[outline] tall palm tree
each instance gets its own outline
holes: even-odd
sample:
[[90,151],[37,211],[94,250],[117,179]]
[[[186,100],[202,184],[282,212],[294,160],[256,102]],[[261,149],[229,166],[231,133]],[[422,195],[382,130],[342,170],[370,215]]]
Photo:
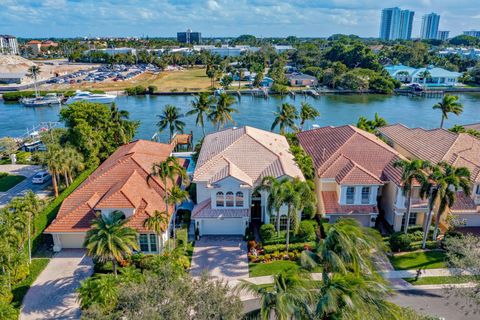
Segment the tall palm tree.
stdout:
[[128,142],[127,135],[127,129],[123,124],[124,121],[129,119],[129,112],[125,110],[119,110],[115,103],[112,103],[110,107],[111,118],[112,122],[117,128],[117,130],[115,130],[114,139],[117,144],[120,145],[124,144]]
[[164,247],[163,238],[162,234],[168,229],[169,217],[167,212],[165,211],[161,211],[155,210],[152,215],[144,221],[144,227],[155,232],[160,238],[161,240],[161,248],[163,249]]
[[295,124],[295,121],[299,116],[295,106],[291,104],[287,103],[283,103],[280,107],[277,107],[277,111],[274,112],[275,118],[272,124],[271,129],[272,132],[277,126],[279,126],[281,134],[284,134],[286,129],[289,128],[295,131],[297,128]]
[[205,118],[211,113],[212,105],[214,105],[216,101],[215,97],[211,95],[207,92],[202,92],[196,99],[191,102],[192,109],[185,114],[188,116],[196,115],[196,125],[201,126],[204,138],[206,134],[205,131]]
[[[176,206],[180,204],[184,201],[188,201],[189,199],[189,195],[188,191],[184,190],[180,187],[177,185],[172,185],[171,189],[170,190],[169,204]],[[174,242],[174,247],[176,247],[176,230],[174,226],[173,230]],[[173,217],[174,224],[175,224],[176,218],[176,208],[174,208]]]
[[41,71],[40,67],[39,67],[35,65],[29,67],[27,76],[33,79],[34,80],[34,84],[35,96],[38,97],[39,93],[38,94],[37,82],[37,78]]
[[15,198],[10,202],[9,207],[13,209],[17,215],[22,217],[26,217],[27,223],[28,252],[29,262],[31,264],[32,256],[32,248],[31,241],[32,231],[35,232],[35,230],[32,230],[32,222],[37,214],[41,211],[44,205],[44,201],[38,198],[38,197],[32,190],[28,190],[23,197],[19,197]]
[[308,120],[312,120],[312,122],[316,118],[320,116],[320,112],[307,102],[302,102],[301,105],[300,115],[299,116],[301,121],[300,122],[300,130],[303,131],[305,122]]
[[180,113],[180,109],[174,105],[166,104],[162,113],[162,114],[156,116],[160,119],[157,125],[161,133],[165,128],[169,127],[169,141],[171,142],[175,131],[183,133],[185,124],[181,119],[185,116]]
[[409,221],[411,212],[411,202],[413,195],[414,185],[417,183],[421,185],[426,184],[426,175],[425,170],[431,168],[431,164],[427,161],[417,159],[410,161],[402,159],[394,162],[394,168],[402,168],[402,177],[401,181],[403,188],[403,192],[407,199],[407,205],[405,216],[404,229],[404,233],[407,234]]
[[60,147],[54,144],[50,144],[47,147],[47,151],[43,155],[43,160],[44,166],[46,166],[48,170],[51,175],[55,198],[59,196],[58,185],[59,184],[58,177],[62,170],[63,163],[62,162],[61,151]]
[[91,225],[91,229],[87,232],[84,244],[88,255],[93,257],[102,263],[112,261],[113,270],[116,277],[117,274],[117,263],[123,260],[132,254],[133,250],[139,250],[138,235],[135,229],[126,226],[128,220],[124,218],[123,212],[119,211],[113,211],[112,213],[104,215],[100,213]]
[[290,236],[291,222],[293,222],[294,230],[297,230],[299,225],[298,220],[298,213],[302,211],[306,208],[310,208],[312,213],[315,213],[316,203],[316,195],[308,182],[295,178],[295,179],[282,182],[280,192],[280,197],[283,204],[287,206],[287,213],[286,248],[288,254]]
[[443,128],[445,118],[446,119],[448,119],[448,113],[452,113],[458,116],[459,115],[463,112],[463,106],[458,100],[458,96],[457,96],[446,94],[443,98],[441,102],[439,102],[433,106],[433,109],[437,109],[441,110],[442,114],[441,122],[440,124],[440,128]]
[[261,184],[257,187],[255,191],[264,191],[268,192],[267,209],[270,215],[274,214],[276,218],[276,222],[277,238],[280,234],[280,217],[279,212],[282,205],[282,200],[280,192],[282,182],[288,180],[279,180],[271,176],[267,176],[262,179]]
[[[437,212],[435,218],[435,227],[433,235],[433,240],[436,240],[438,235],[439,225],[442,215],[452,207],[456,199],[458,191],[462,190],[466,196],[469,196],[471,191],[470,182],[470,173],[468,169],[464,167],[460,167],[456,168],[445,162],[440,162],[432,171],[428,178],[432,181],[431,196],[431,203],[437,204]],[[430,221],[427,221],[426,229],[428,233]]]
[[286,320],[295,318],[296,319],[301,319],[295,315],[303,314],[309,307],[313,300],[312,282],[310,274],[303,272],[298,272],[291,269],[283,271],[273,276],[274,280],[273,287],[260,286],[242,279],[235,289],[240,292],[245,291],[257,296],[260,298],[260,317],[265,320],[272,319]]
[[223,128],[226,124],[231,123],[235,123],[232,117],[232,113],[236,113],[239,111],[231,106],[236,103],[236,99],[232,96],[222,92],[219,96],[216,104],[209,115],[210,121],[216,126],[218,131]]
[[66,180],[70,182],[67,184],[71,184],[73,181],[74,172],[78,173],[84,170],[85,167],[83,155],[74,148],[70,147],[65,147],[63,150],[63,159],[65,163]]
[[243,79],[244,75],[244,71],[241,67],[237,72],[238,80],[238,87],[239,91],[241,87],[241,80]]

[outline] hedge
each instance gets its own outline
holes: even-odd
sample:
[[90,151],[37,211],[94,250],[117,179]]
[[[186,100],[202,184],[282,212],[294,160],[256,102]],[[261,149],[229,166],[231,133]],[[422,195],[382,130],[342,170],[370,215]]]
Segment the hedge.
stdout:
[[[16,92],[7,92],[3,94],[3,97],[4,101],[13,102],[17,102],[22,98],[26,97],[27,98],[32,98],[36,95],[34,91],[18,91]],[[39,94],[43,96],[47,94],[48,93],[52,93],[63,94],[64,97],[69,97],[75,95],[75,91],[39,91]]]
[[[286,244],[280,244],[276,245],[267,245],[263,247],[265,254],[268,254],[273,253],[277,251],[285,251],[286,249]],[[293,250],[302,251],[305,249],[305,246],[312,247],[312,248],[316,246],[316,242],[307,242],[303,243],[294,243],[289,245],[289,250]]]
[[51,202],[35,217],[34,224],[34,228],[35,232],[32,239],[32,252],[36,252],[35,251],[41,242],[43,232],[48,225],[53,221],[57,214],[64,199],[70,195],[83,181],[87,179],[90,175],[96,168],[97,167],[90,168],[81,173],[58,197]]

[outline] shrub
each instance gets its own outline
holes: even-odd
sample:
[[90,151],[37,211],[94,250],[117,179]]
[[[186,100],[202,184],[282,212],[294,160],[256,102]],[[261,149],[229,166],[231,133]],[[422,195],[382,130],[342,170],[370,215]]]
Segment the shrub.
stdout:
[[411,238],[408,234],[400,233],[402,232],[397,232],[391,236],[389,241],[391,250],[395,252],[403,251],[407,251],[411,248],[410,247],[412,241]]
[[299,238],[303,240],[304,241],[311,241],[315,240],[315,225],[317,224],[312,221],[308,220],[305,220],[300,222],[298,233]]
[[[305,247],[310,248],[315,246],[315,242],[309,242],[305,243],[298,243],[290,244],[289,246],[289,250],[294,251],[301,251],[305,250]],[[286,250],[286,244],[279,244],[277,245],[267,245],[263,248],[265,253],[272,253]]]
[[129,96],[138,95],[142,95],[146,93],[146,88],[143,86],[139,86],[141,85],[129,88],[127,88],[125,89],[125,93]]
[[249,250],[252,248],[256,248],[256,244],[257,245],[255,241],[253,240],[247,242],[247,246]]
[[150,85],[148,87],[148,94],[152,94],[156,91],[157,91],[158,88],[156,86]]
[[188,241],[188,230],[185,228],[180,228],[182,229],[177,229],[176,232],[178,246],[182,247],[185,251]]
[[260,228],[260,235],[263,241],[264,240],[269,240],[273,238],[275,234],[275,228],[273,224],[263,224]]
[[245,230],[244,239],[244,240],[248,241],[255,240],[255,235],[254,237],[253,231],[249,225]]
[[[426,241],[426,245],[425,249],[429,249],[431,250],[440,248],[440,243],[441,242],[429,240],[431,241]],[[422,241],[411,242],[409,249],[412,250],[418,250],[422,249]]]
[[259,262],[263,262],[265,259],[264,255],[260,255],[257,257],[257,261]]
[[267,260],[271,260],[271,258],[272,258],[270,254],[266,254],[264,256],[266,261]]
[[288,93],[288,89],[287,86],[275,83],[274,83],[271,88],[271,90],[272,92],[277,94],[284,95]]

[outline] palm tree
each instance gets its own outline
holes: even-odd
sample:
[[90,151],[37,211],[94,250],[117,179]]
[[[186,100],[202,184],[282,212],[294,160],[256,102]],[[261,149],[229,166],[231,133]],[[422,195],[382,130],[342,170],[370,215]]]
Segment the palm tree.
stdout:
[[410,161],[402,159],[394,162],[394,168],[402,168],[402,177],[401,181],[403,188],[403,192],[407,199],[407,206],[405,215],[404,232],[407,235],[409,222],[411,211],[411,201],[413,196],[414,184],[418,182],[421,186],[426,183],[426,177],[425,170],[430,168],[431,164],[427,161],[417,159]]
[[313,300],[312,281],[309,273],[291,270],[285,270],[273,276],[274,280],[273,287],[260,286],[242,279],[235,289],[238,291],[245,291],[259,297],[260,299],[260,313],[261,319],[267,320],[272,319],[286,320],[296,318],[301,319],[295,315],[304,314]]
[[419,78],[423,79],[423,82],[424,84],[428,81],[426,80],[431,78],[431,72],[426,69],[425,70],[419,73],[418,76]]
[[184,121],[179,120],[185,116],[180,113],[180,109],[174,105],[166,104],[162,113],[162,114],[156,116],[160,119],[157,125],[161,133],[165,128],[169,127],[170,138],[169,141],[172,142],[173,135],[175,131],[183,133],[185,125]]
[[108,308],[116,304],[118,296],[118,288],[119,278],[110,274],[100,274],[81,281],[81,286],[76,291],[78,294],[78,299],[83,310],[86,309],[94,304],[98,304],[103,308]]
[[87,232],[84,244],[88,255],[93,257],[102,263],[112,261],[113,271],[116,277],[117,273],[117,263],[123,260],[132,254],[133,250],[139,250],[138,236],[135,229],[126,226],[128,220],[124,218],[123,212],[116,210],[109,214],[99,214],[95,220],[91,223],[91,229]]
[[119,110],[115,103],[112,103],[110,108],[112,124],[113,122],[117,128],[117,130],[115,130],[114,139],[117,144],[120,145],[124,144],[128,142],[127,135],[127,131],[124,125],[123,124],[124,120],[128,120],[129,116],[129,112],[125,110]]
[[286,251],[288,254],[291,223],[293,221],[294,230],[298,230],[298,213],[302,211],[306,208],[310,208],[312,213],[315,213],[316,203],[316,196],[309,183],[296,178],[292,180],[287,180],[281,183],[280,192],[280,197],[283,205],[287,205],[287,214],[286,247]]
[[155,210],[151,216],[144,221],[144,227],[155,232],[160,238],[161,240],[161,248],[163,249],[164,246],[162,233],[168,229],[169,217],[167,212],[165,211],[161,211]]
[[63,159],[65,162],[66,179],[70,182],[67,185],[71,184],[73,181],[74,172],[78,173],[84,170],[85,167],[83,155],[74,148],[70,147],[65,147],[63,153]]
[[47,151],[43,155],[43,161],[48,170],[51,175],[55,198],[57,198],[59,194],[58,187],[59,182],[58,178],[61,171],[63,165],[61,157],[61,151],[60,147],[54,144],[49,144],[47,147]]
[[212,105],[214,105],[216,101],[215,97],[211,96],[208,92],[202,92],[196,99],[191,102],[192,109],[186,113],[187,116],[196,115],[196,125],[201,126],[204,138],[206,134],[205,131],[205,119],[211,112]]
[[212,123],[217,126],[217,131],[223,128],[229,122],[233,124],[234,122],[231,114],[239,111],[231,106],[236,102],[234,97],[225,93],[219,95],[217,102],[212,111],[209,115],[209,118]]
[[37,80],[38,75],[41,73],[40,67],[39,67],[35,65],[28,68],[28,72],[27,76],[33,79],[34,81],[35,96],[38,97]]
[[244,71],[241,67],[237,72],[238,80],[238,87],[239,91],[241,87],[241,80],[243,79],[244,75]]
[[31,263],[32,257],[32,248],[31,241],[32,231],[35,232],[35,230],[32,230],[32,222],[37,214],[41,211],[44,205],[44,201],[38,198],[38,197],[32,190],[28,190],[23,197],[19,197],[15,198],[10,202],[9,207],[13,209],[18,216],[25,217],[26,215],[27,225],[28,251],[29,263]]
[[304,125],[304,123],[308,120],[315,120],[315,118],[320,116],[320,112],[307,102],[302,102],[301,104],[300,117],[300,130],[303,131]]
[[[175,206],[180,204],[184,201],[188,201],[189,199],[189,195],[188,191],[184,190],[180,187],[177,185],[173,185],[170,190],[169,204],[171,204]],[[174,247],[176,247],[176,230],[174,226],[173,230],[174,242]],[[173,218],[174,224],[175,226],[176,218],[176,208],[174,208]]]
[[280,195],[281,185],[283,181],[281,181],[271,176],[265,176],[262,180],[260,185],[256,188],[256,192],[264,191],[268,192],[267,209],[271,216],[273,212],[276,218],[276,222],[277,238],[280,234],[280,219],[279,212],[282,205],[282,200]]
[[454,96],[452,95],[446,94],[443,98],[441,102],[439,102],[433,106],[433,109],[437,109],[441,110],[442,114],[441,122],[440,124],[440,128],[443,128],[444,120],[449,118],[448,117],[448,113],[452,113],[458,116],[459,115],[463,112],[463,105],[459,102],[458,101],[458,96]]
[[271,129],[272,132],[278,125],[280,129],[280,134],[284,134],[286,128],[290,128],[296,130],[297,128],[295,124],[295,121],[299,116],[295,106],[291,104],[287,103],[283,103],[280,107],[278,107],[276,112],[274,112],[275,118],[272,124]]
[[[432,181],[431,190],[431,202],[432,204],[436,203],[438,205],[435,220],[435,227],[433,235],[433,240],[436,240],[438,233],[440,220],[442,216],[448,209],[452,207],[456,199],[458,191],[462,190],[466,196],[469,196],[471,191],[470,182],[470,173],[468,169],[464,167],[460,167],[456,168],[445,162],[440,162],[432,171],[428,178]],[[427,220],[426,232],[428,233],[430,221]]]

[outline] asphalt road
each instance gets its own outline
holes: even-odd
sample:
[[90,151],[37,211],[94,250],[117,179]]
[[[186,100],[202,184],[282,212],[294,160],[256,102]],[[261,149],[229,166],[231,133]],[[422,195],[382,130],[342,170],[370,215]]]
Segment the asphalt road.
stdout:
[[[480,319],[480,313],[475,313],[471,307],[467,307],[463,298],[450,297],[446,298],[446,292],[442,289],[435,289],[433,290],[422,290],[400,291],[394,296],[390,298],[391,301],[402,306],[411,308],[422,314],[440,317],[446,320],[476,320]],[[253,300],[244,301],[244,312],[248,312],[253,310],[259,308],[259,302],[257,298]]]

